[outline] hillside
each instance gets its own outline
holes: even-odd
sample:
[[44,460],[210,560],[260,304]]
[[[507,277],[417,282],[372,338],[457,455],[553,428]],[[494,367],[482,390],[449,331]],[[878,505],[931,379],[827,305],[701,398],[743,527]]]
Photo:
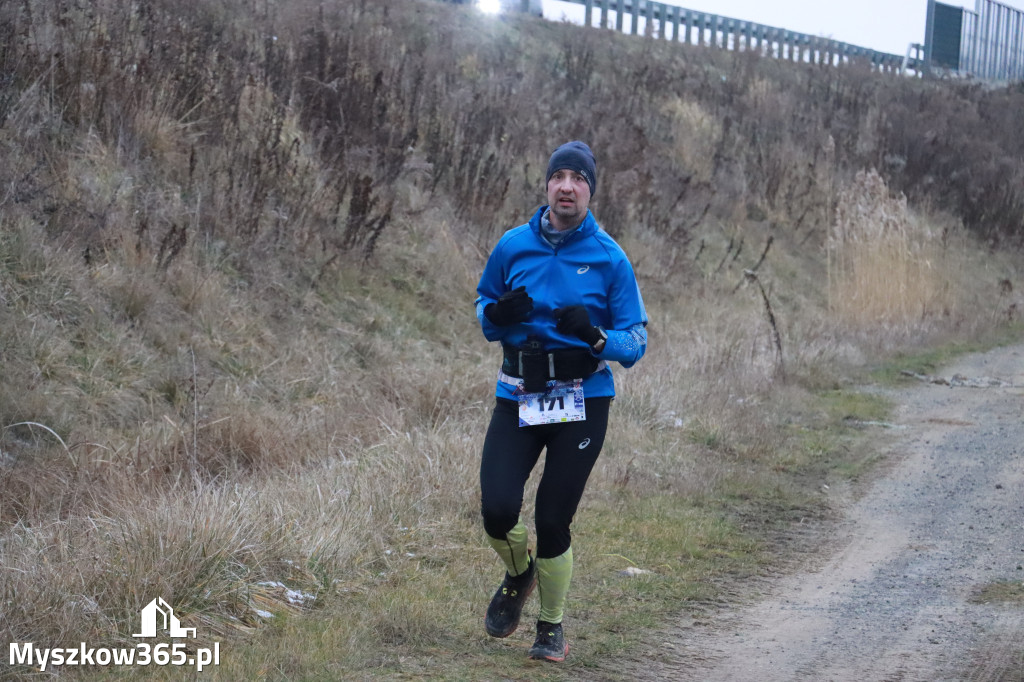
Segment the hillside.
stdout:
[[[849,423],[883,417],[887,406],[848,391],[853,384],[906,366],[926,373],[945,353],[1019,335],[1022,286],[1019,251],[1024,231],[1024,89],[886,77],[856,65],[833,70],[671,45],[525,17],[486,18],[468,7],[413,0],[119,3],[28,0],[0,5],[0,429],[0,631],[39,646],[132,646],[141,608],[162,596],[205,646],[222,641],[222,679],[391,676],[522,677],[519,642],[485,642],[478,622],[498,572],[479,525],[477,465],[499,354],[480,335],[472,306],[477,278],[493,242],[542,203],[543,169],[551,149],[569,139],[586,139],[599,159],[594,214],[631,255],[651,317],[649,354],[633,370],[620,371],[609,439],[578,517],[579,566],[573,594],[574,671],[580,675],[674,613],[726,597],[731,583],[778,561],[777,539],[793,518],[829,516],[822,482],[852,490],[876,459]],[[617,580],[628,565],[651,569],[657,579]]]

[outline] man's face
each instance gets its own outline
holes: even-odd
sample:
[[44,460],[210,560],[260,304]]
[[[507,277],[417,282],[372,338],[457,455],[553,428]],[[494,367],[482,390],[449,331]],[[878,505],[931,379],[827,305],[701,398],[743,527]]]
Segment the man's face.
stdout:
[[589,186],[585,178],[580,173],[567,169],[560,169],[555,172],[547,183],[547,200],[550,207],[550,220],[553,226],[559,230],[574,228],[582,222],[587,213],[591,194]]

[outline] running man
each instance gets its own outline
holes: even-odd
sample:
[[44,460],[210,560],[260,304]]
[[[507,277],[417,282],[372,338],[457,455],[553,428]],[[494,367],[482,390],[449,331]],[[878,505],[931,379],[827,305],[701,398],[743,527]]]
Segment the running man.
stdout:
[[[647,316],[632,266],[620,246],[599,226],[589,209],[597,181],[595,157],[588,145],[575,140],[557,148],[550,158],[546,175],[546,202],[527,223],[505,232],[490,255],[477,288],[476,311],[487,341],[500,341],[504,356],[496,387],[496,402],[483,446],[480,477],[483,524],[489,542],[505,564],[506,575],[487,608],[484,627],[492,637],[507,637],[517,629],[524,604],[536,585],[539,589],[540,608],[536,639],[529,652],[531,658],[562,662],[570,650],[561,627],[573,566],[570,525],[604,441],[614,389],[610,360],[629,368],[645,354]],[[536,558],[528,548],[528,529],[520,517],[526,481],[546,447],[546,458],[535,502]]]

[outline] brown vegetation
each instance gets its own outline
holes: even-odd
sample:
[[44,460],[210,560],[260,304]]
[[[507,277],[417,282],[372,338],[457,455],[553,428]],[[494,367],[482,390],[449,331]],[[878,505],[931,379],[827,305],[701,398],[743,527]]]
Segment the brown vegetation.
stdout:
[[[805,415],[807,390],[836,387],[862,358],[952,336],[968,337],[1013,319],[1020,274],[1009,262],[978,249],[974,236],[1009,244],[1020,241],[1024,214],[1022,91],[909,80],[851,68],[809,67],[669,45],[522,17],[486,18],[465,7],[410,0],[318,2],[22,0],[0,4],[0,628],[11,640],[51,646],[129,641],[140,608],[159,594],[210,637],[249,632],[265,620],[255,610],[296,610],[267,583],[283,582],[317,595],[316,607],[335,615],[353,603],[372,610],[331,644],[353,665],[391,665],[395,659],[363,651],[361,642],[385,637],[408,656],[445,643],[430,619],[469,632],[476,615],[453,611],[460,597],[410,603],[417,579],[485,595],[494,567],[479,549],[475,463],[497,358],[478,333],[471,300],[483,257],[502,230],[521,221],[539,203],[546,155],[566,139],[585,138],[599,154],[595,215],[633,257],[651,311],[651,352],[635,370],[622,373],[608,455],[596,473],[590,512],[603,523],[592,535],[632,542],[608,510],[622,506],[641,519],[661,497],[695,505],[720,522],[726,499],[779,505],[776,493],[818,466],[780,405]],[[726,559],[730,545],[707,518],[671,507],[688,534],[687,557]]]

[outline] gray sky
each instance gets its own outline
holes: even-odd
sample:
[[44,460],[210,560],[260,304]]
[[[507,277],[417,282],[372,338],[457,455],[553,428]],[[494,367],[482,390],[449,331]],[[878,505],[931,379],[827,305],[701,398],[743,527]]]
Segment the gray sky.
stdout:
[[[905,54],[910,43],[921,43],[924,39],[927,0],[661,0],[669,4],[678,5],[690,9],[782,28],[812,35],[826,37],[864,47],[901,55]],[[545,15],[551,19],[559,19],[564,12],[571,19],[582,21],[583,6],[552,0],[543,0]],[[947,4],[975,8],[974,0],[943,0]],[[1024,10],[1024,0],[1001,0],[1004,4]]]

